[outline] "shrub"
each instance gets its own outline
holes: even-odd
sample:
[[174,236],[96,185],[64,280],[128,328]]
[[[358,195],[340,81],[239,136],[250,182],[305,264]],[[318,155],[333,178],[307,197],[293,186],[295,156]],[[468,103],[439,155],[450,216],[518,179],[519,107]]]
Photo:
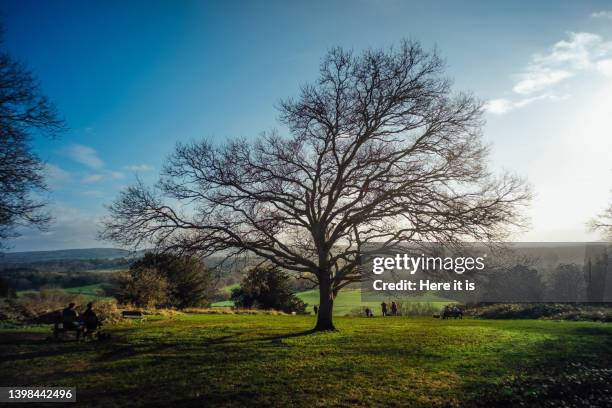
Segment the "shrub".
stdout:
[[87,299],[81,295],[69,293],[61,289],[55,288],[42,288],[41,291],[25,293],[15,300],[14,304],[17,310],[22,314],[25,319],[35,319],[61,310],[66,307],[69,303],[74,303],[78,305],[83,305],[87,303]]
[[[75,303],[77,311],[83,313],[89,300],[81,295],[69,293],[61,289],[53,288],[44,288],[37,292],[26,293],[15,299],[7,299],[0,304],[0,320],[15,323],[25,323],[52,324],[63,309],[70,303]],[[100,320],[108,322],[116,322],[120,317],[115,300],[101,300],[94,302],[94,310]]]
[[612,307],[605,305],[587,305],[563,303],[537,303],[535,304],[483,304],[470,306],[466,311],[467,314],[477,317],[488,319],[539,319],[562,320],[573,320],[612,321]]
[[249,270],[238,288],[233,288],[231,298],[237,307],[245,308],[268,309],[279,310],[288,313],[305,313],[306,304],[291,292],[289,283],[290,277],[278,268],[274,267],[257,267]]
[[398,302],[398,314],[404,316],[429,316],[440,313],[441,307],[435,303],[425,302]]
[[189,308],[182,310],[182,312],[192,314],[209,314],[232,315],[284,315],[285,313],[281,311],[275,310],[263,310],[243,309],[233,307],[235,308]]
[[16,298],[16,294],[15,289],[10,286],[8,281],[2,278],[0,278],[0,298]]
[[161,307],[168,303],[168,294],[170,285],[166,277],[156,269],[144,267],[137,267],[124,271],[120,271],[115,274],[117,285],[115,296],[120,303],[125,304],[131,304],[137,307]]
[[[183,308],[190,307],[203,307],[209,305],[214,291],[213,277],[211,271],[206,268],[200,260],[196,258],[169,254],[159,254],[147,253],[144,257],[131,265],[128,275],[132,275],[132,280],[152,278],[162,281],[155,289],[156,295],[153,300],[156,306]],[[125,285],[120,285],[124,295],[129,295],[130,288]],[[123,296],[135,298],[138,296]],[[134,286],[140,286],[137,282]]]
[[[121,314],[117,307],[117,301],[113,299],[107,299],[103,300],[93,301],[93,309],[99,319],[104,323],[114,323],[122,319]],[[77,309],[79,313],[85,312],[85,305],[78,305]]]

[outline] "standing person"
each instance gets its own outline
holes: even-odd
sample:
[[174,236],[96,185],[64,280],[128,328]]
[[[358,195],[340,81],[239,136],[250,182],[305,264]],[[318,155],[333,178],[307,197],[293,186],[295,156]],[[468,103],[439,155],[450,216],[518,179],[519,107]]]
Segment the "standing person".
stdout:
[[381,304],[382,316],[387,316],[387,304],[383,301]]
[[314,314],[317,315],[318,313],[318,307],[319,306],[315,305],[313,307]]
[[396,316],[397,314],[398,309],[397,304],[393,301],[392,300],[391,307],[391,312],[393,316]]

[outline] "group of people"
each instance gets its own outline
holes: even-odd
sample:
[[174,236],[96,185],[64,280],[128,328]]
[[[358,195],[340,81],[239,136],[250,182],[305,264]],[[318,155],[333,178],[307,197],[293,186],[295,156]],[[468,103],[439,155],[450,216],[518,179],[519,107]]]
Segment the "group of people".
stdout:
[[81,315],[77,312],[75,303],[70,303],[67,307],[62,310],[62,323],[64,330],[75,330],[77,338],[78,340],[82,334],[85,335],[94,332],[102,325],[93,309],[93,302],[88,302],[86,309]]
[[[397,316],[398,314],[398,306],[396,302],[392,301],[390,305],[390,307],[384,300],[381,304],[381,312],[382,316],[390,316],[388,315]],[[374,315],[372,311],[369,307],[366,307],[365,311],[366,317],[373,317]],[[389,314],[389,310],[390,308],[390,312]]]

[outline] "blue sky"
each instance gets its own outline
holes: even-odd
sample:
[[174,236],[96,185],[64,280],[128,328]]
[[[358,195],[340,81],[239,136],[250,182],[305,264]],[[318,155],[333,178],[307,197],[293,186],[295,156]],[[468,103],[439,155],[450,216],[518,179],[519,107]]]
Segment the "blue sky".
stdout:
[[38,75],[45,93],[55,102],[71,129],[58,140],[37,139],[35,149],[48,163],[50,207],[57,219],[48,232],[21,229],[22,236],[12,241],[13,251],[108,246],[95,240],[96,222],[120,189],[137,176],[153,183],[164,159],[177,142],[200,138],[252,137],[277,126],[275,105],[280,98],[296,95],[300,84],[316,79],[320,59],[333,45],[350,48],[387,47],[405,38],[419,40],[427,49],[436,46],[448,63],[448,73],[458,90],[468,90],[489,103],[484,137],[492,146],[491,165],[496,170],[506,169],[528,178],[536,194],[531,210],[532,228],[515,239],[535,241],[576,241],[598,239],[584,227],[589,218],[608,205],[612,182],[612,2],[570,1],[507,2],[473,1],[424,2],[363,0],[318,2],[260,1],[104,1],[0,1],[5,23],[5,47]]

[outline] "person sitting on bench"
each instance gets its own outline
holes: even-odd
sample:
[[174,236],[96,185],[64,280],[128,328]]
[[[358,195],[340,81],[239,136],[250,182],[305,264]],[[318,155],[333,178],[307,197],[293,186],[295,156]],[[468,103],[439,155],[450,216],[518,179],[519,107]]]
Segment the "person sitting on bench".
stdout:
[[66,308],[62,310],[62,324],[64,330],[76,330],[77,341],[79,339],[82,331],[82,323],[78,321],[78,313],[75,309],[76,304],[71,302]]
[[89,302],[87,305],[87,308],[85,312],[83,312],[82,316],[83,324],[84,322],[85,335],[88,335],[94,332],[101,324],[96,314],[93,310],[93,302]]

